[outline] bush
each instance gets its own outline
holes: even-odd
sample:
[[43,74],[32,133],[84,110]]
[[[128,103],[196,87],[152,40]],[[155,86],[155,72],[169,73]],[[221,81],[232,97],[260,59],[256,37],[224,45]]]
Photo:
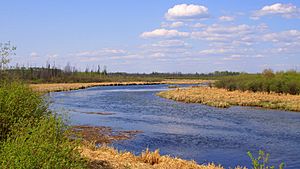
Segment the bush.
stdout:
[[243,74],[236,76],[224,77],[215,83],[215,86],[219,88],[224,88],[231,91],[234,90],[238,90],[245,91],[247,90],[255,92],[267,92],[286,93],[296,95],[296,94],[300,94],[300,73],[293,71],[281,72],[273,73],[273,71],[269,70],[265,70],[263,73],[259,74]]
[[59,120],[52,116],[41,119],[36,125],[32,126],[27,126],[26,129],[21,132],[17,133],[16,137],[13,136],[7,139],[3,144],[0,151],[1,162],[0,163],[1,168],[68,168],[84,168],[84,161],[80,158],[80,154],[76,150],[76,145],[67,138],[64,133],[64,125],[61,120]]
[[23,126],[27,124],[32,123],[37,120],[43,116],[48,115],[47,107],[42,98],[36,93],[31,90],[25,85],[15,82],[13,83],[4,83],[0,84],[0,141],[4,140],[9,135],[13,128],[19,128],[16,126],[22,124]]
[[65,133],[66,128],[61,119],[55,117],[48,110],[46,103],[40,95],[34,92],[25,85],[15,82],[13,83],[0,83],[0,163],[0,168],[80,168],[84,168],[85,161],[81,159],[79,152],[76,149],[77,145],[73,141],[71,142]]

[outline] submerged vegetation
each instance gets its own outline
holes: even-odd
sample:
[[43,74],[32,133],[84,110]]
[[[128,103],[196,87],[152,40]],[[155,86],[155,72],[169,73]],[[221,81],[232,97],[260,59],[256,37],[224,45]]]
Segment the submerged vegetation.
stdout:
[[223,88],[227,89],[231,91],[236,90],[246,91],[261,92],[265,92],[269,93],[273,92],[278,93],[286,93],[296,95],[296,94],[300,94],[300,73],[295,71],[279,72],[274,73],[271,69],[266,69],[260,74],[241,74],[237,76],[223,77],[219,79],[220,80],[215,83],[215,86],[219,88]]
[[295,111],[300,111],[300,95],[280,94],[277,93],[255,92],[248,91],[244,92],[236,90],[237,91],[229,91],[225,89],[214,88],[210,87],[193,87],[185,89],[178,89],[160,92],[157,95],[165,98],[188,103],[199,103],[217,107],[226,108],[232,105],[245,106],[256,106],[265,108],[286,110]]

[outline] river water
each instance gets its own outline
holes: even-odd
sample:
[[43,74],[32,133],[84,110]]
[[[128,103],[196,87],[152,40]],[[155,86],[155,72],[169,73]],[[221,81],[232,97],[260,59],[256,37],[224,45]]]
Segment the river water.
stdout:
[[[134,139],[123,141],[119,141],[112,144],[120,150],[132,151],[137,154],[149,147],[150,150],[160,149],[161,154],[168,154],[190,160],[190,158],[201,164],[212,162],[222,165],[227,168],[239,165],[250,166],[251,162],[247,154],[247,150],[257,154],[258,150],[264,150],[271,154],[270,159],[271,164],[277,165],[284,160],[287,169],[300,169],[300,113],[275,110],[267,110],[259,108],[241,107],[236,106],[226,109],[217,108],[199,104],[188,104],[165,99],[155,95],[158,91],[168,90],[167,85],[143,85],[139,86],[115,86],[95,87],[81,90],[50,93],[51,109],[57,112],[67,114],[70,123],[76,125],[109,126],[116,130],[141,130],[144,132],[136,135]],[[85,114],[84,112],[106,112],[115,114],[109,115]]]

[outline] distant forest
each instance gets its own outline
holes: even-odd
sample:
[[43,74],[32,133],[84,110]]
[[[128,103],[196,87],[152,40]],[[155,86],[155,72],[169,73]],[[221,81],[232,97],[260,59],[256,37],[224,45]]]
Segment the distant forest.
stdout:
[[241,72],[217,71],[210,73],[187,73],[189,74],[179,72],[171,73],[161,73],[157,72],[147,73],[136,73],[114,72],[108,72],[105,65],[102,69],[98,64],[97,69],[91,69],[87,68],[83,71],[81,71],[75,67],[68,64],[63,68],[58,68],[54,65],[48,64],[44,67],[38,67],[12,66],[6,69],[0,70],[0,79],[2,78],[17,79],[31,83],[63,83],[86,82],[106,82],[137,81],[151,81],[151,82],[164,80],[165,79],[200,79],[198,78],[207,79],[213,79],[218,77],[239,75]]

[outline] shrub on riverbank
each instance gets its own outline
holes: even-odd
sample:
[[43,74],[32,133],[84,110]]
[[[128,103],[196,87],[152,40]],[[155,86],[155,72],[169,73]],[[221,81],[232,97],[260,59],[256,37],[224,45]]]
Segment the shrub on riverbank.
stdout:
[[0,168],[83,168],[85,163],[76,149],[77,145],[70,141],[65,135],[65,127],[61,120],[55,117],[47,110],[47,106],[41,97],[26,86],[15,82],[13,83],[1,83],[0,86],[0,134]]
[[287,93],[295,95],[296,94],[300,94],[300,73],[295,71],[279,72],[275,73],[271,70],[265,70],[260,74],[243,74],[236,76],[223,77],[218,81],[214,85],[219,88],[224,88],[231,91],[234,90],[238,90],[245,91],[247,90],[255,92],[266,92],[271,93],[269,92],[282,93]]

